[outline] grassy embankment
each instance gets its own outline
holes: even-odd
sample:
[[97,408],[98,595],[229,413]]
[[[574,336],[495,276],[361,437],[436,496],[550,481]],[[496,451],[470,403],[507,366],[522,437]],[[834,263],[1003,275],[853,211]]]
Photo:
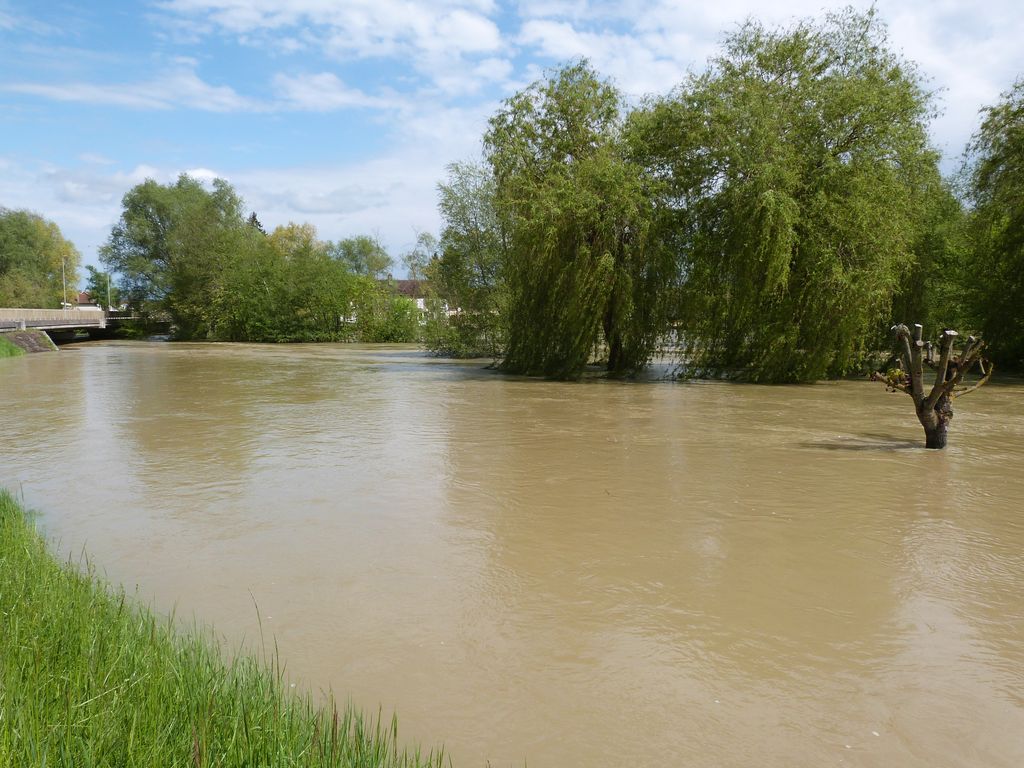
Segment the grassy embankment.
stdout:
[[197,768],[208,766],[423,766],[443,764],[441,755],[422,756],[398,747],[395,720],[387,725],[329,701],[323,706],[291,692],[278,663],[243,654],[226,663],[215,640],[207,631],[177,631],[171,618],[161,619],[97,579],[94,573],[58,563],[20,505],[0,488],[0,765],[25,767],[162,766]]
[[19,347],[6,339],[3,334],[0,334],[0,359],[4,358],[15,357],[25,354],[25,352]]

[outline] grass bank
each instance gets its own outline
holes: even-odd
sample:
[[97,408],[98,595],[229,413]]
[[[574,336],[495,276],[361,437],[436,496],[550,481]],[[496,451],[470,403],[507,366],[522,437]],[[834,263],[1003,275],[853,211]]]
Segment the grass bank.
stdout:
[[25,354],[25,351],[5,338],[5,334],[0,334],[0,359],[4,358],[15,357]]
[[381,766],[409,768],[442,764],[443,757],[404,750],[398,745],[395,720],[385,724],[330,701],[318,707],[309,696],[292,694],[277,663],[242,654],[227,663],[210,632],[179,632],[170,618],[159,618],[120,591],[111,589],[91,572],[57,562],[17,501],[0,488],[0,765],[25,767],[168,766],[191,768],[242,766]]

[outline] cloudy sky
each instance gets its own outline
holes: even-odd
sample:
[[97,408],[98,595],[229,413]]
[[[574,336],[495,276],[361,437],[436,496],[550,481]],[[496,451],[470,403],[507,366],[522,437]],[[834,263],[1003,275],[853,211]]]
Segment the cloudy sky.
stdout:
[[[181,172],[229,179],[268,228],[291,221],[312,221],[325,239],[375,233],[395,256],[410,247],[419,231],[438,231],[435,188],[449,162],[477,157],[483,125],[503,99],[558,63],[583,55],[631,96],[665,92],[691,72],[702,70],[723,36],[749,15],[774,25],[820,14],[830,6],[819,0],[791,0],[784,4],[750,0],[614,2],[583,0],[433,0],[0,0],[0,206],[31,209],[57,222],[90,264],[119,215],[122,194],[147,177],[170,182]],[[1014,0],[879,0],[875,5],[889,27],[892,46],[917,63],[938,95],[943,114],[933,123],[933,137],[951,170],[975,126],[979,108],[996,100],[1024,70],[1024,15]]]

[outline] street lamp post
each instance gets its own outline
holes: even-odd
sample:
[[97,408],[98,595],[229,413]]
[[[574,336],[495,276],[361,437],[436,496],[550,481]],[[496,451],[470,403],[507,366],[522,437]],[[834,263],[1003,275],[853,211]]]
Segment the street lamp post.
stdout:
[[68,308],[67,295],[66,268],[66,257],[62,259],[62,271],[63,293],[63,298],[62,309],[65,310]]

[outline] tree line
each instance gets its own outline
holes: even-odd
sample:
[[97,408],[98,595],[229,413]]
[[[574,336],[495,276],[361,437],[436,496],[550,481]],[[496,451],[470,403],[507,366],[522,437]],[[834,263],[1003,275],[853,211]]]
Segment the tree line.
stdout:
[[[725,39],[720,53],[667,94],[633,105],[585,61],[574,61],[508,98],[487,124],[480,161],[455,163],[439,187],[440,239],[424,234],[403,260],[412,278],[426,278],[432,300],[424,323],[413,303],[381,283],[394,261],[373,237],[321,241],[309,224],[288,224],[268,233],[225,180],[204,185],[186,175],[166,186],[150,180],[131,189],[99,259],[119,277],[113,289],[122,301],[170,316],[181,338],[238,341],[422,341],[438,355],[493,357],[509,372],[573,380],[595,362],[614,375],[634,375],[659,355],[673,355],[688,376],[727,376],[765,382],[808,381],[864,370],[879,350],[890,348],[892,325],[922,323],[935,337],[946,327],[982,333],[1001,368],[1024,368],[1024,79],[984,111],[959,172],[944,179],[926,127],[937,107],[917,67],[890,49],[885,26],[874,12],[846,11],[779,29],[748,21]],[[78,255],[51,224],[27,212],[0,210],[0,305],[57,299],[56,266],[77,267]],[[44,265],[10,242],[46,244]],[[90,268],[89,290],[104,297],[103,275]]]
[[374,237],[358,236],[334,242],[320,240],[313,225],[291,223],[267,233],[255,213],[246,216],[242,200],[225,180],[216,179],[210,188],[184,174],[175,183],[162,185],[150,179],[132,189],[124,197],[122,215],[100,251],[100,262],[119,275],[118,287],[121,298],[140,310],[166,313],[171,318],[177,338],[261,342],[328,341],[356,340],[376,342],[416,341],[419,334],[419,314],[413,301],[390,290],[380,279],[393,265],[393,260]]
[[937,109],[918,69],[890,49],[884,25],[874,13],[847,11],[775,30],[751,20],[726,38],[721,53],[667,94],[629,108],[620,92],[583,61],[569,64],[506,100],[487,125],[481,162],[454,164],[439,188],[444,221],[439,258],[429,269],[436,292],[460,311],[435,315],[427,343],[440,354],[493,355],[508,372],[574,379],[595,361],[617,376],[634,374],[667,349],[690,375],[730,376],[765,382],[808,381],[864,370],[876,351],[890,347],[893,323],[922,323],[936,334],[953,326],[982,332],[1003,367],[1022,367],[1024,347],[1024,81],[1018,81],[999,103],[986,109],[958,175],[944,179],[926,127]]

